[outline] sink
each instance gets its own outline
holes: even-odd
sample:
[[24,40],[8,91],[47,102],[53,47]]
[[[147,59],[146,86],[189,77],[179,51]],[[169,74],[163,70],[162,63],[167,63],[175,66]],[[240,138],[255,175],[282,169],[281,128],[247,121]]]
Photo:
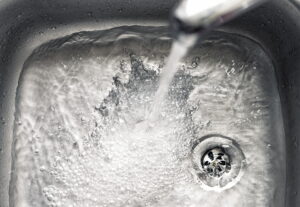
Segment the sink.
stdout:
[[300,159],[298,151],[298,82],[300,26],[298,20],[300,13],[290,1],[274,0],[213,31],[206,40],[198,43],[181,62],[161,111],[159,120],[150,128],[145,127],[144,120],[153,103],[153,97],[158,85],[158,78],[170,50],[172,39],[167,26],[168,14],[176,1],[153,2],[129,1],[60,1],[20,1],[1,2],[1,19],[7,20],[0,23],[1,83],[1,101],[0,182],[0,206],[196,206],[296,206],[300,201],[297,176],[300,169],[296,164]]

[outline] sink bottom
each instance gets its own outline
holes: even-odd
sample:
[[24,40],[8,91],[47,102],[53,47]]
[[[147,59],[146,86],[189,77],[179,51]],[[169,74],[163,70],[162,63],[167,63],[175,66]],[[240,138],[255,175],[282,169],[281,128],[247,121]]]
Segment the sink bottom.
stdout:
[[[146,127],[145,122],[153,104],[153,97],[157,89],[159,76],[169,52],[171,41],[166,29],[162,27],[142,27],[135,26],[115,28],[110,30],[90,32],[82,32],[48,42],[37,48],[25,63],[18,85],[14,130],[12,177],[10,184],[11,195],[10,200],[13,206],[187,206],[199,205],[210,207],[221,206],[283,206],[285,178],[285,150],[280,101],[272,62],[258,44],[246,38],[221,32],[215,32],[207,40],[197,45],[181,63],[160,113],[160,119],[150,128]],[[246,165],[243,177],[234,186],[221,192],[210,191],[201,187],[199,181],[195,175],[192,160],[192,147],[205,135],[219,134],[230,137],[238,143],[245,156]]]

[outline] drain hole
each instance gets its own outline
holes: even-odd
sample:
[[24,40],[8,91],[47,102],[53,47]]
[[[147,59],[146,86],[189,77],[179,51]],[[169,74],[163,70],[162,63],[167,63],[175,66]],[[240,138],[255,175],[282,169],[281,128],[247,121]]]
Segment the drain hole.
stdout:
[[210,162],[209,161],[205,161],[204,164],[204,165],[208,166],[206,165],[210,165]]
[[214,156],[212,152],[210,150],[208,153],[208,157],[212,160],[214,160]]
[[226,154],[224,149],[220,147],[216,147],[207,151],[202,157],[201,162],[201,164],[205,172],[207,172],[209,176],[216,177],[221,177],[225,172],[229,172],[230,168],[226,166],[230,166],[230,157]]
[[244,169],[246,165],[245,157],[238,144],[232,139],[224,136],[218,135],[210,135],[198,140],[192,150],[192,160],[195,172],[195,177],[201,184],[202,187],[208,190],[214,190],[218,191],[222,190],[227,189],[233,186],[239,181],[243,174]]

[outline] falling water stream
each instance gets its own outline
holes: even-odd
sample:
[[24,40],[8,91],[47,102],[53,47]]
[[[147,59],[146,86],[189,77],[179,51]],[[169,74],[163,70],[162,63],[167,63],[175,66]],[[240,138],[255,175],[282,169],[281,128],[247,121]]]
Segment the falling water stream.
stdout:
[[169,87],[174,76],[178,69],[178,63],[179,65],[181,59],[186,55],[189,50],[196,42],[198,38],[198,34],[179,34],[177,39],[173,41],[171,48],[170,53],[165,66],[161,73],[160,78],[158,89],[155,95],[153,103],[153,107],[149,117],[150,123],[155,122],[158,118],[159,112],[162,106],[163,100],[165,99],[169,89]]

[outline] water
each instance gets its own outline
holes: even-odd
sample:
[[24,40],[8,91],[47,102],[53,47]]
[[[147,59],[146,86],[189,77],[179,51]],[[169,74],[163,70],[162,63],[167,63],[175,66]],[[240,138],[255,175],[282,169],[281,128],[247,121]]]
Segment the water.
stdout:
[[[198,45],[179,61],[176,73],[173,78],[164,76],[160,78],[170,50],[172,42],[165,28],[147,27],[123,27],[105,31],[84,32],[46,43],[36,50],[25,63],[17,91],[14,130],[12,177],[10,184],[10,205],[19,207],[62,206],[135,207],[139,206],[190,207],[243,206],[248,207],[283,206],[284,199],[284,169],[285,161],[280,104],[273,66],[270,59],[258,45],[247,39],[223,33],[213,33],[209,39]],[[191,160],[192,148],[198,139],[209,134],[219,134],[230,137],[238,143],[245,156],[247,164],[243,177],[232,188],[218,192],[208,191],[201,186],[197,179]],[[145,121],[153,109],[155,99],[159,104],[158,109],[151,128],[145,130]],[[164,92],[156,93],[161,80],[171,84],[160,84]]]
[[197,35],[199,34],[180,34],[177,40],[174,40],[174,41],[171,48],[169,57],[168,57],[166,65],[161,74],[159,85],[157,92],[156,92],[153,104],[153,108],[150,114],[149,118],[150,122],[155,122],[159,117],[158,118],[161,106],[162,108],[162,104],[164,100],[165,99],[169,89],[169,87],[174,76],[178,69],[178,65],[180,61],[187,53],[191,47],[195,45],[198,38]]

